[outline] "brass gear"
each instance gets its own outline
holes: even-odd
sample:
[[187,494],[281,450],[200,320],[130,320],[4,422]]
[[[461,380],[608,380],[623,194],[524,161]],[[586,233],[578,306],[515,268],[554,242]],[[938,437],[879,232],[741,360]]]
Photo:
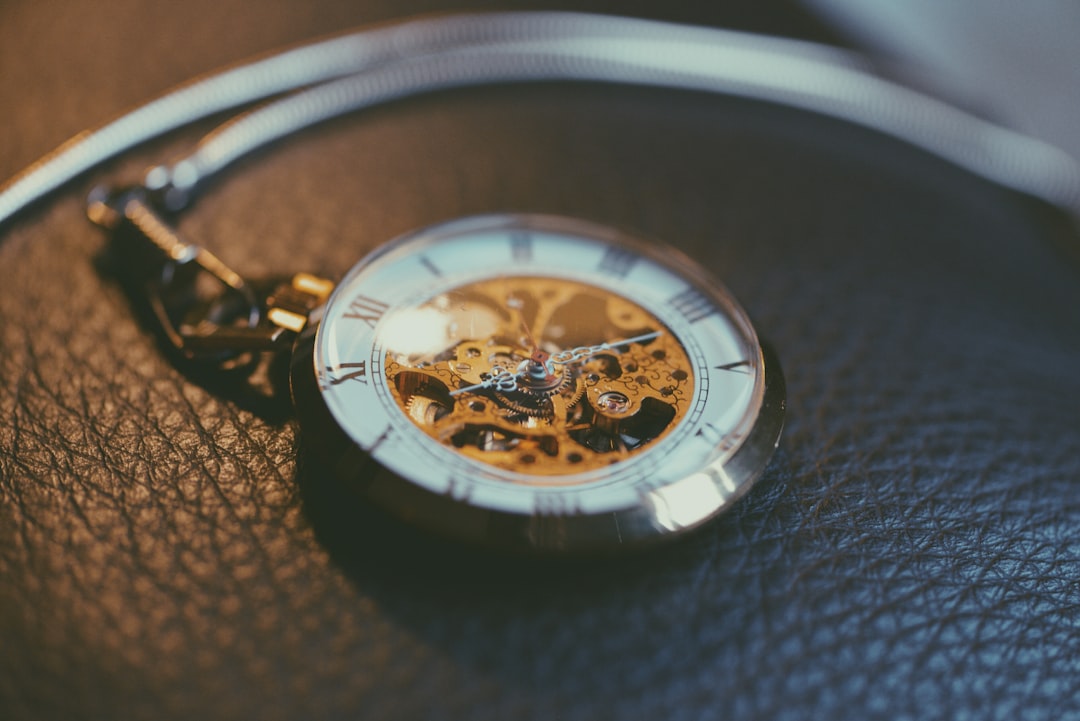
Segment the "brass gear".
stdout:
[[570,372],[570,368],[561,368],[562,379],[550,388],[534,389],[520,385],[518,391],[511,393],[496,392],[496,397],[502,404],[518,413],[532,417],[549,418],[553,416],[553,407],[547,400],[557,395],[565,397],[567,410],[574,407],[584,395],[585,385],[581,379]]
[[438,419],[447,413],[448,409],[436,400],[422,395],[418,394],[412,396],[406,403],[406,413],[416,423],[422,427],[433,427]]

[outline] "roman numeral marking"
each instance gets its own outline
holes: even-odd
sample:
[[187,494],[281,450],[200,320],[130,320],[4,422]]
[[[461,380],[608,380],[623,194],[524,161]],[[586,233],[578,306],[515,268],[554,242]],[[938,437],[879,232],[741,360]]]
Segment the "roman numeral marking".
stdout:
[[598,271],[612,275],[618,278],[625,278],[639,258],[639,256],[631,251],[620,247],[610,246],[605,251],[600,261],[597,266]]
[[442,275],[442,271],[426,256],[421,256],[420,261],[421,265],[435,276],[440,278]]
[[331,386],[335,386],[350,380],[356,380],[366,385],[367,384],[366,365],[366,361],[343,363],[335,367],[328,366],[326,370],[328,381]]
[[538,516],[561,516],[571,514],[580,511],[578,499],[561,494],[537,493],[534,498],[534,514]]
[[745,374],[750,374],[750,360],[741,360],[735,362],[714,366],[716,370],[730,371]]
[[343,318],[361,320],[368,324],[369,327],[374,328],[377,323],[386,311],[388,309],[388,305],[380,301],[360,295],[358,295],[350,301],[347,311],[343,314]]
[[510,247],[512,260],[516,263],[526,263],[531,261],[533,257],[533,246],[532,237],[528,232],[518,231],[510,235]]
[[471,482],[467,479],[454,476],[450,476],[448,486],[445,494],[458,501],[465,501],[470,498],[473,490]]
[[369,450],[369,453],[375,453],[379,447],[390,440],[394,433],[392,426],[387,426],[385,430],[378,436],[372,444]]
[[696,322],[713,314],[716,310],[711,300],[692,287],[690,287],[670,298],[668,302],[672,305],[691,323]]

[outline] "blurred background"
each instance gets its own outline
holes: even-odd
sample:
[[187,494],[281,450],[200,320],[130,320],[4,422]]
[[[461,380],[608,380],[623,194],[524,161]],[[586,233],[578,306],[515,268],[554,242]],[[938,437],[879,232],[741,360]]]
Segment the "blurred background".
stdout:
[[[382,107],[305,132],[232,168],[180,221],[182,231],[249,275],[309,270],[338,276],[378,244],[416,227],[470,213],[520,211],[569,214],[664,239],[702,262],[738,296],[781,358],[788,384],[788,424],[778,453],[761,482],[732,512],[688,541],[641,556],[582,564],[490,563],[402,530],[296,463],[304,445],[291,418],[263,414],[178,371],[136,317],[103,256],[104,237],[84,219],[84,194],[103,177],[128,177],[190,148],[220,117],[146,144],[73,182],[3,228],[0,240],[0,719],[673,719],[1062,719],[1080,716],[1080,466],[1076,452],[1080,422],[1080,296],[1072,230],[1060,215],[874,132],[764,103],[658,90],[553,84],[444,93]],[[433,0],[192,0],[188,2],[7,0],[0,4],[0,177],[7,178],[67,139],[197,75],[268,50],[356,26],[461,7]],[[865,50],[884,73],[1077,153],[1076,3],[934,2],[496,2],[469,2],[469,9],[552,8],[624,13],[773,34]]]

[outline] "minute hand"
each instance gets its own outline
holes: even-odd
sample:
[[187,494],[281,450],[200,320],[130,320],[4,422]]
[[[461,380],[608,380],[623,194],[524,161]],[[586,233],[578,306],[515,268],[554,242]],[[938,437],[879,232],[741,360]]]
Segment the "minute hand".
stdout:
[[653,339],[662,335],[662,331],[655,331],[621,340],[602,343],[597,345],[578,347],[561,351],[551,355],[550,362],[561,365],[566,365],[602,352],[608,350],[633,343]]

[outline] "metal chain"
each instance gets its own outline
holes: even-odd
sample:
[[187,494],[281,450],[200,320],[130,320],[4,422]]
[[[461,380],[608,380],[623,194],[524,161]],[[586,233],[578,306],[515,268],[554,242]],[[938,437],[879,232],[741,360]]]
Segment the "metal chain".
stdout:
[[0,223],[82,172],[150,138],[205,116],[298,88],[314,87],[243,116],[204,141],[190,158],[150,172],[146,184],[170,191],[169,203],[182,204],[196,183],[258,146],[322,120],[394,98],[463,85],[551,80],[601,81],[696,89],[759,99],[825,114],[897,137],[996,183],[1052,203],[1080,217],[1080,165],[1060,149],[988,122],[874,75],[863,60],[849,53],[804,42],[646,20],[557,12],[514,12],[436,17],[367,29],[278,53],[193,81],[96,130],[77,137],[0,187]]

